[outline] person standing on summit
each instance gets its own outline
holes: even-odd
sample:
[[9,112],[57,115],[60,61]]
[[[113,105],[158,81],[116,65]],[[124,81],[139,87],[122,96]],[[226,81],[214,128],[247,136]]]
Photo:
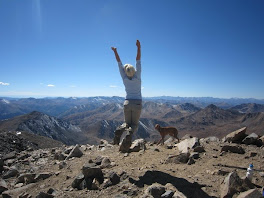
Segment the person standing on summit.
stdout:
[[127,129],[127,133],[121,144],[120,149],[121,152],[128,152],[132,142],[132,134],[138,130],[138,125],[142,107],[141,83],[141,45],[138,39],[136,43],[137,48],[136,65],[136,70],[132,65],[128,64],[123,65],[120,58],[116,48],[114,47],[111,48],[113,51],[119,67],[120,74],[122,78],[126,93],[126,97],[124,103],[124,107],[125,125],[120,125],[115,132],[114,144],[119,144],[122,133]]

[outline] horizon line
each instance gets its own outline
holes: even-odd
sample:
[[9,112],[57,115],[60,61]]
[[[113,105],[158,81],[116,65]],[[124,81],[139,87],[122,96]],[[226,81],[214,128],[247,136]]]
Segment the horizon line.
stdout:
[[[0,98],[4,98],[21,99],[33,98],[36,99],[53,98],[88,98],[105,97],[109,97],[107,98],[115,97],[126,98],[122,96],[0,96]],[[253,97],[249,98],[236,97],[224,98],[209,96],[170,96],[163,95],[159,96],[153,96],[141,97],[144,98],[161,98],[165,97],[172,98],[205,98],[222,99],[226,100],[231,99],[242,99],[246,100],[249,99],[260,100],[264,100],[264,99],[254,98]]]

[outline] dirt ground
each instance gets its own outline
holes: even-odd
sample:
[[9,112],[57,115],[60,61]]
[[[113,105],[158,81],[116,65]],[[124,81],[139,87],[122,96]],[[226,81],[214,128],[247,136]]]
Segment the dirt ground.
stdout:
[[[26,191],[34,197],[40,192],[46,192],[52,187],[56,192],[56,197],[74,197],[78,198],[85,197],[142,197],[146,188],[153,183],[159,183],[165,186],[169,182],[180,191],[186,194],[194,187],[197,187],[209,197],[220,197],[220,187],[221,183],[229,172],[236,170],[240,177],[246,176],[246,170],[251,162],[254,166],[254,174],[252,182],[259,188],[264,187],[264,177],[259,174],[264,171],[264,148],[253,146],[240,145],[245,149],[246,154],[225,153],[221,155],[221,147],[225,143],[213,142],[201,144],[205,147],[205,152],[199,154],[199,159],[196,159],[194,164],[190,165],[185,164],[165,163],[166,159],[170,156],[180,154],[176,147],[168,149],[166,145],[158,145],[150,143],[146,143],[146,150],[127,154],[118,152],[118,146],[109,145],[101,148],[95,146],[90,150],[86,150],[81,158],[74,158],[66,161],[66,166],[59,170],[59,165],[60,161],[54,160],[51,154],[51,149],[42,150],[42,157],[33,162],[29,162],[24,168],[30,170],[34,170],[38,172],[51,172],[54,174],[47,179],[37,182],[34,186]],[[122,181],[118,184],[105,188],[97,190],[81,190],[73,189],[71,185],[75,177],[79,175],[84,164],[89,162],[90,159],[95,160],[98,156],[107,157],[111,160],[111,167],[102,169],[105,176],[113,171],[123,176]]]

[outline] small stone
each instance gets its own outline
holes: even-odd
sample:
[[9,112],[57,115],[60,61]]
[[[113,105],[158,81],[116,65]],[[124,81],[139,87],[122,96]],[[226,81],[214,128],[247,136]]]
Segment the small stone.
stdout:
[[189,158],[188,162],[186,163],[189,165],[191,165],[195,163],[195,162],[193,158]]
[[63,161],[59,163],[59,169],[63,169],[64,168],[68,165],[67,164],[65,161]]
[[162,193],[161,198],[172,198],[172,197],[174,194],[174,192],[170,190],[167,190],[163,195]]
[[159,184],[155,183],[156,184],[153,184],[146,189],[145,194],[147,194],[153,196],[155,198],[161,197],[161,195],[165,193],[165,187]]
[[38,173],[35,177],[34,179],[37,181],[42,180],[44,180],[52,176],[52,173],[48,172],[41,172],[43,173]]
[[109,176],[109,178],[113,185],[115,185],[119,183],[120,181],[120,177],[116,174],[118,173],[112,172],[111,172]]
[[33,197],[29,194],[25,192],[21,193],[18,197],[19,198],[29,198]]
[[173,156],[169,156],[167,160],[166,159],[166,163],[174,163],[178,164],[183,163],[187,163],[189,159],[190,153],[181,153],[181,154]]
[[257,156],[257,153],[255,152],[251,152],[250,155],[250,157],[254,157]]
[[234,153],[240,154],[244,154],[245,152],[245,150],[240,146],[235,145],[235,146],[230,145],[226,145],[222,147],[221,152],[226,151],[224,152],[229,152],[227,151]]
[[80,190],[82,189],[80,186],[80,185],[83,181],[85,178],[83,174],[80,174],[76,177],[75,178],[71,185],[73,188],[76,188]]
[[14,184],[16,185],[13,187],[18,188],[19,188],[23,186],[25,184],[21,183],[16,183],[18,184]]
[[50,194],[42,192],[41,192],[35,197],[38,198],[54,198],[54,196]]
[[105,157],[102,159],[101,166],[99,167],[104,168],[110,167],[111,163],[110,159],[107,157]]

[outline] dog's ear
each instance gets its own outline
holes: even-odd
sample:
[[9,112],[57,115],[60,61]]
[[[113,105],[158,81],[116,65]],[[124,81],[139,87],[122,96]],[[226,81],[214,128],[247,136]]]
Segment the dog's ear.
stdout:
[[158,125],[157,123],[155,126],[155,129],[159,129],[160,127],[159,123]]

